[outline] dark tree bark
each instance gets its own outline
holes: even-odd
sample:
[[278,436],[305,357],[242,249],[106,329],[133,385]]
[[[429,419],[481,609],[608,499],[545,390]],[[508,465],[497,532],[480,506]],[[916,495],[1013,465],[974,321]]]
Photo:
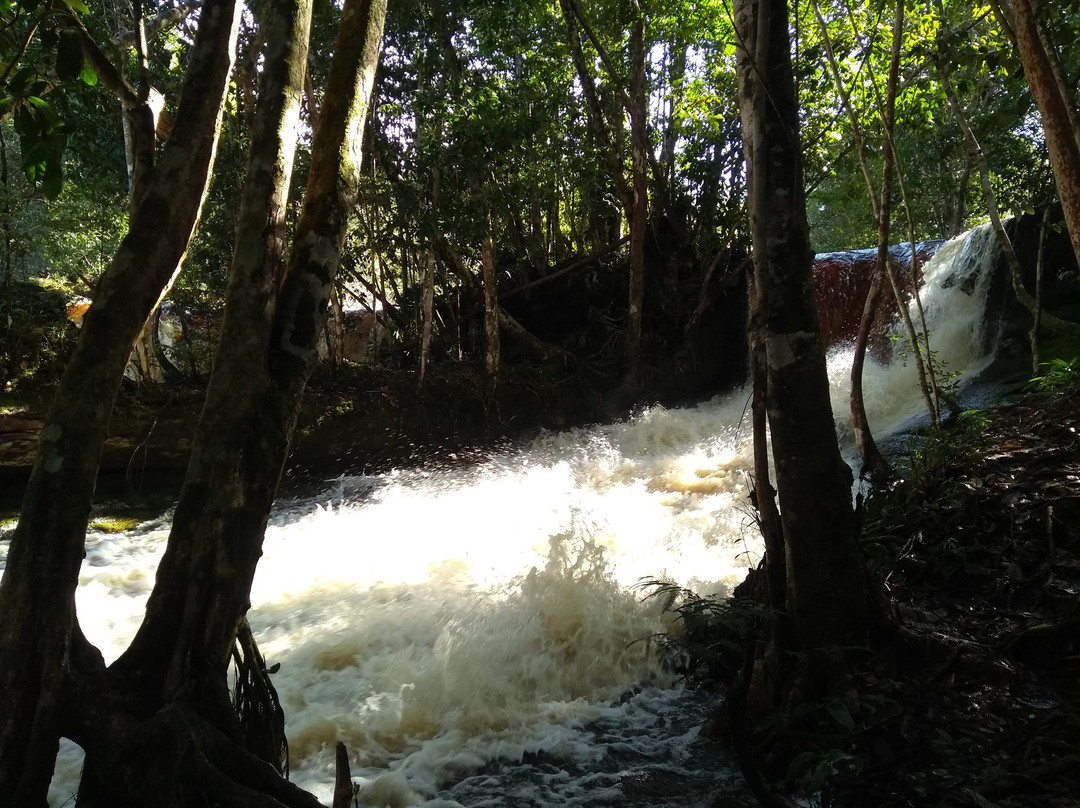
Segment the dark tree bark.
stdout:
[[433,326],[435,271],[435,257],[434,248],[432,247],[426,251],[422,260],[424,268],[421,299],[421,339],[419,365],[417,383],[418,391],[423,389],[429,357]]
[[[1010,270],[1014,293],[1018,301],[1033,315],[1037,308],[1036,302],[1023,284],[1021,265],[1011,241],[1004,227],[996,202],[996,197],[991,182],[989,164],[975,134],[969,124],[951,83],[949,64],[943,59],[937,62],[936,67],[951,110],[964,135],[972,160],[979,169],[981,185],[991,224]],[[1045,311],[1040,311],[1040,321],[1051,332],[1075,338],[1080,337],[1080,325]],[[1076,248],[1075,238],[1070,230],[1070,235]]]
[[[102,80],[102,84],[114,94],[121,105],[128,180],[128,199],[129,215],[133,216],[141,200],[154,180],[153,172],[159,127],[159,119],[164,109],[165,98],[151,86],[147,50],[148,31],[143,19],[141,0],[132,3],[133,29],[112,41],[123,50],[134,49],[137,76],[133,87],[124,73],[122,60],[112,60],[94,39],[73,10],[67,9],[63,12],[63,23],[80,35],[86,61],[93,66]],[[132,367],[140,380],[163,382],[165,370],[155,348],[154,319],[153,313],[147,318],[134,346]],[[150,30],[159,33],[164,22],[176,22],[192,10],[187,6],[181,16],[156,17]],[[167,287],[159,297],[167,293]]]
[[[769,606],[779,617],[786,609],[787,590],[786,551],[780,518],[776,503],[776,491],[772,484],[769,454],[767,402],[768,387],[767,376],[767,359],[762,330],[752,324],[752,332],[755,338],[751,349],[752,407],[754,479],[753,504],[757,512],[759,527],[765,543],[765,566]],[[755,294],[752,303],[752,320],[762,315],[761,302]]]
[[[132,342],[153,301],[148,284],[156,280],[160,289],[187,242],[201,200],[232,51],[237,7],[230,2],[206,0],[177,124],[137,216],[93,306],[111,314],[86,323],[43,439],[0,592],[6,618],[0,632],[0,670],[5,694],[19,693],[2,704],[0,803],[18,807],[43,805],[60,733],[87,750],[86,787],[80,790],[79,806],[186,806],[198,804],[314,807],[318,802],[282,779],[274,767],[245,748],[246,739],[229,702],[226,675],[231,650],[244,616],[266,523],[298,412],[299,398],[311,368],[358,183],[361,135],[385,17],[385,0],[345,0],[323,111],[315,131],[306,197],[287,271],[280,270],[287,177],[296,135],[281,136],[296,120],[309,3],[278,0],[289,34],[270,38],[290,55],[266,52],[264,98],[281,100],[278,117],[269,116],[252,157],[231,276],[223,338],[172,530],[143,625],[128,651],[108,670],[80,634],[74,614],[74,595],[94,476],[107,416]],[[173,245],[174,251],[158,259],[161,244]],[[189,187],[202,172],[197,194]],[[159,270],[145,279],[147,265]]]
[[1080,262],[1080,147],[1069,111],[1074,100],[1060,91],[1055,77],[1052,61],[1043,45],[1038,18],[1030,0],[1013,0],[1013,18],[1016,43],[1027,81],[1039,111],[1060,201],[1075,255]]
[[[573,356],[557,346],[542,341],[526,329],[501,306],[496,298],[495,303],[499,327],[536,358],[542,361],[560,359],[568,363],[574,363]],[[445,235],[439,234],[435,240],[435,246],[440,259],[471,291],[474,296],[484,299],[486,295],[483,281],[468,267],[458,251]]]
[[[594,137],[602,152],[610,176],[615,185],[630,226],[629,275],[626,344],[626,375],[623,384],[631,390],[636,386],[641,349],[644,296],[644,248],[649,207],[647,178],[650,166],[662,198],[665,185],[664,172],[649,146],[645,65],[644,13],[637,2],[633,3],[635,17],[630,32],[630,55],[631,73],[628,90],[620,81],[614,63],[595,35],[576,0],[559,0],[567,31],[567,39],[586,103],[587,118]],[[597,90],[582,49],[579,27],[583,27],[610,76],[617,98],[614,114],[608,112]],[[631,181],[627,182],[623,165],[623,150],[618,141],[624,111],[629,116],[631,133]]]
[[645,277],[645,240],[648,214],[647,155],[649,148],[647,125],[647,114],[644,16],[640,7],[635,3],[636,14],[630,33],[631,78],[630,83],[630,119],[632,146],[632,206],[628,212],[630,227],[630,263],[626,346],[627,367],[626,382],[631,391],[638,385],[638,371],[641,358]]
[[617,123],[621,126],[621,121],[610,124],[583,51],[579,29],[579,10],[573,0],[559,0],[567,32],[567,41],[586,104],[587,121],[594,140],[602,154],[610,177],[615,184],[623,209],[628,211],[633,207],[632,189],[626,181],[621,155],[616,145],[612,130]]
[[739,0],[734,9],[740,49],[737,56],[740,103],[751,188],[755,294],[761,300],[760,339],[764,346],[766,399],[786,555],[786,604],[799,651],[866,645],[881,616],[871,593],[857,543],[858,526],[851,500],[851,474],[840,454],[831,409],[826,369],[811,284],[811,254],[804,202],[797,105],[790,56],[786,0]]
[[[288,444],[282,426],[273,424],[273,384],[267,365],[283,265],[285,212],[296,142],[310,22],[310,1],[280,0],[268,9],[265,61],[251,155],[241,203],[221,338],[188,470],[156,586],[149,600],[146,618],[130,648],[112,669],[131,690],[160,693],[166,702],[193,682],[205,683],[206,671],[221,672],[210,691],[199,695],[210,712],[224,704],[224,669],[238,622],[242,616],[278,474],[274,459]],[[238,607],[236,595],[226,596],[230,587],[244,590]]]
[[[569,11],[575,16],[595,50],[609,78],[615,107],[632,116],[634,107],[639,103],[633,98],[633,91],[627,89],[627,83],[616,63],[602,43],[590,24],[578,0],[560,0],[565,15]],[[655,185],[658,209],[666,212],[669,207],[669,191],[663,166],[650,149],[645,156]],[[631,5],[635,15],[645,21],[639,0],[632,0]],[[587,70],[583,73],[579,72],[579,78],[583,83],[589,74]],[[621,128],[615,128],[616,139]],[[614,127],[615,115],[610,116]]]
[[102,278],[43,430],[0,588],[0,691],[6,694],[0,705],[0,804],[14,806],[43,805],[60,735],[62,683],[72,672],[101,666],[100,655],[84,641],[75,617],[74,600],[98,464],[114,402],[132,344],[185,251],[198,217],[217,140],[218,123],[233,51],[238,5],[232,0],[206,0],[180,101],[176,126],[153,171],[154,181],[137,206],[126,237]]
[[[301,394],[314,363],[318,339],[326,320],[326,310],[359,181],[361,136],[380,46],[386,0],[351,0],[344,6],[326,93],[314,134],[310,175],[287,269],[282,281],[278,267],[284,197],[278,197],[265,209],[253,199],[250,210],[261,222],[241,229],[237,240],[252,238],[232,276],[223,337],[169,542],[147,608],[147,616],[130,648],[115,666],[119,675],[133,679],[142,691],[161,687],[166,699],[192,696],[193,683],[206,686],[194,694],[208,712],[221,703],[228,657],[239,622],[244,614],[266,523],[288,451]],[[253,157],[251,175],[280,173],[280,161]],[[293,75],[301,75],[305,59],[298,56],[288,62]],[[272,136],[280,136],[281,121],[271,121]],[[298,114],[298,95],[294,96],[290,115]],[[267,177],[267,188],[279,187]]]
[[683,86],[686,76],[688,44],[682,35],[677,35],[669,54],[670,63],[669,74],[669,92],[671,96],[669,103],[668,121],[661,140],[661,151],[659,162],[663,172],[666,184],[670,187],[675,182],[675,169],[676,147],[681,127],[677,122],[676,113],[685,94]]
[[501,360],[500,341],[498,289],[497,290],[495,248],[492,233],[491,216],[485,205],[484,228],[481,243],[481,276],[484,305],[484,366],[485,398],[489,404],[494,403],[499,380],[499,373]]

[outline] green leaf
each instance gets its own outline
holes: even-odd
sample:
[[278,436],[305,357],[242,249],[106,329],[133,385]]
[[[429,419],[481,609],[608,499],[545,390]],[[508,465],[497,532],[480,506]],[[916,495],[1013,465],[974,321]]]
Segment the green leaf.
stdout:
[[36,132],[37,128],[34,117],[26,107],[20,105],[15,112],[13,121],[16,132],[21,138],[25,138]]
[[79,76],[80,80],[87,86],[92,87],[97,85],[98,81],[98,75],[94,69],[88,64],[84,64]]
[[90,9],[80,0],[61,0],[62,3],[72,10],[84,14],[90,14]]
[[78,32],[70,29],[66,29],[61,32],[57,47],[56,62],[56,69],[58,77],[63,81],[69,81],[77,78],[81,75],[84,65],[84,58],[81,40]]
[[63,186],[63,168],[62,159],[54,159],[46,162],[41,186],[43,192],[47,198],[54,199],[59,196]]
[[855,727],[854,721],[849,709],[843,701],[833,699],[825,704],[825,708],[829,715],[841,725],[849,731],[853,731]]
[[22,95],[31,77],[36,75],[36,67],[27,66],[20,69],[12,76],[8,83],[8,89],[11,94],[17,96]]

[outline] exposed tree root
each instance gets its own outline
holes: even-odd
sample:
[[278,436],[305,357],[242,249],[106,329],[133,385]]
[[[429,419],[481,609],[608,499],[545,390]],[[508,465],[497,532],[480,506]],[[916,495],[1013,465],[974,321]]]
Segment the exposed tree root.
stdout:
[[246,618],[240,622],[232,656],[236,669],[236,678],[233,690],[232,705],[239,719],[247,748],[274,766],[284,777],[288,778],[288,743],[284,731],[284,714],[264,660],[258,648]]
[[350,808],[353,796],[353,787],[346,745],[339,741],[336,746],[336,761],[335,788],[333,797],[332,808]]
[[160,808],[185,808],[202,805],[218,805],[233,808],[323,808],[316,798],[283,778],[274,766],[243,748],[184,705],[169,705],[146,721],[138,721],[126,716],[114,716],[108,724],[110,737],[88,744],[87,759],[93,762],[92,771],[107,775],[107,783],[102,776],[80,792],[77,805],[86,808],[154,805]]

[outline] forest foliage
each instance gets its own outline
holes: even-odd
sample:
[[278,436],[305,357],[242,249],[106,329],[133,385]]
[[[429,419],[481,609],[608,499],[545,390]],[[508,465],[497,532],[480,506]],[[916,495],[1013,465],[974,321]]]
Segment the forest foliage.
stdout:
[[[263,0],[244,6],[231,0],[89,7],[80,0],[0,0],[0,227],[3,231],[0,383],[5,391],[56,378],[87,298],[93,299],[44,426],[0,587],[4,608],[0,671],[11,698],[0,715],[0,793],[18,805],[40,805],[60,736],[87,750],[79,804],[144,804],[151,793],[178,807],[248,790],[277,804],[310,805],[313,799],[279,779],[282,745],[258,743],[226,696],[230,650],[252,638],[244,620],[254,571],[322,334],[328,359],[424,370],[430,361],[482,363],[485,405],[492,405],[501,367],[516,352],[575,371],[606,365],[617,395],[636,394],[642,355],[677,365],[670,348],[696,328],[724,290],[735,292],[754,376],[755,502],[766,540],[767,577],[778,619],[773,645],[804,660],[763,659],[767,678],[811,685],[780,688],[776,708],[797,710],[801,696],[849,681],[851,654],[897,628],[864,570],[849,470],[838,451],[810,274],[810,250],[878,241],[879,272],[885,272],[889,213],[911,240],[955,235],[988,213],[1005,242],[996,212],[1046,207],[1055,185],[1079,255],[1080,200],[1059,155],[1073,151],[1072,180],[1080,177],[1076,116],[1046,115],[1044,90],[1075,110],[1077,3],[1063,4],[1031,29],[1027,0],[1014,0],[1013,28],[1001,4],[797,4],[764,0],[595,4],[581,0],[424,3],[348,0],[343,4]],[[80,629],[73,604],[97,471],[121,379],[205,378],[219,332],[215,369],[145,621],[123,657],[108,666]],[[552,325],[573,308],[596,328],[569,344]],[[747,351],[706,329],[701,355],[731,354],[743,365]],[[1025,79],[1033,47],[1058,73]],[[779,511],[773,508],[765,420],[771,435]],[[280,719],[271,686],[256,713]],[[164,750],[161,766],[140,759],[151,739]],[[539,286],[558,290],[538,310]],[[577,288],[550,285],[573,274]]]
[[[344,359],[348,310],[379,310],[379,334],[347,358],[412,369],[419,364],[425,267],[433,260],[434,360],[479,357],[478,302],[439,244],[447,244],[477,276],[488,210],[501,293],[538,280],[588,255],[623,256],[629,216],[624,199],[630,175],[630,34],[637,4],[526,0],[432,2],[405,0],[391,4],[364,155],[364,179],[337,285],[332,357]],[[82,42],[84,31],[121,75],[136,76],[143,68],[165,104],[158,132],[165,138],[199,12],[182,0],[139,4],[148,30],[144,69],[132,44],[132,8],[115,0],[85,5],[79,0],[0,2],[0,222],[3,234],[0,264],[0,382],[8,389],[54,378],[72,339],[36,287],[57,290],[67,304],[88,298],[126,228],[128,207],[122,105],[99,76],[103,64]],[[1052,202],[1053,183],[1039,120],[1014,49],[991,5],[966,1],[913,4],[907,14],[896,108],[896,149],[915,238],[947,238],[986,218],[977,172],[946,99],[935,64],[948,64],[953,85],[990,165],[999,207],[1015,214]],[[735,92],[735,37],[729,3],[658,0],[644,4],[649,219],[660,252],[675,242],[698,268],[697,281],[740,273],[749,244],[743,155]],[[883,3],[815,1],[796,5],[790,26],[802,121],[806,188],[813,249],[819,251],[871,245],[878,230],[859,163],[860,140],[872,173],[881,176],[883,84],[891,45],[891,10]],[[207,374],[213,338],[199,341],[220,315],[255,101],[254,77],[259,73],[260,3],[252,3],[244,17],[212,184],[195,241],[164,307],[188,340],[172,339],[166,356],[174,373],[199,379]],[[338,8],[324,1],[316,6],[304,114],[309,118],[321,102]],[[1042,19],[1074,88],[1080,61],[1072,43],[1080,26],[1080,3],[1061,2]],[[668,296],[697,297],[673,281],[671,267],[648,287],[646,307],[674,308]],[[296,187],[302,187],[310,142],[299,143]],[[625,297],[601,313],[613,321],[625,317]],[[908,232],[903,207],[895,206],[896,233]],[[692,319],[697,300],[684,301],[681,326]]]

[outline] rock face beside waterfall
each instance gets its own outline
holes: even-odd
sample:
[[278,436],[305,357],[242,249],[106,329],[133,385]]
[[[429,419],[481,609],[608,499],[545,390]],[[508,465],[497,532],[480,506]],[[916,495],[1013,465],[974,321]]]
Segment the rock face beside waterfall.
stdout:
[[[863,305],[871,286],[877,263],[877,248],[820,253],[815,256],[813,267],[815,294],[823,340],[827,347],[844,342],[852,342],[856,339],[863,311]],[[890,327],[897,314],[895,299],[891,289],[883,289],[878,299],[869,346],[871,352],[881,356],[888,344]],[[909,295],[912,288],[912,252],[910,243],[890,246],[889,257],[898,287],[903,294]],[[945,242],[940,240],[918,242],[915,246],[916,270],[920,270]]]

